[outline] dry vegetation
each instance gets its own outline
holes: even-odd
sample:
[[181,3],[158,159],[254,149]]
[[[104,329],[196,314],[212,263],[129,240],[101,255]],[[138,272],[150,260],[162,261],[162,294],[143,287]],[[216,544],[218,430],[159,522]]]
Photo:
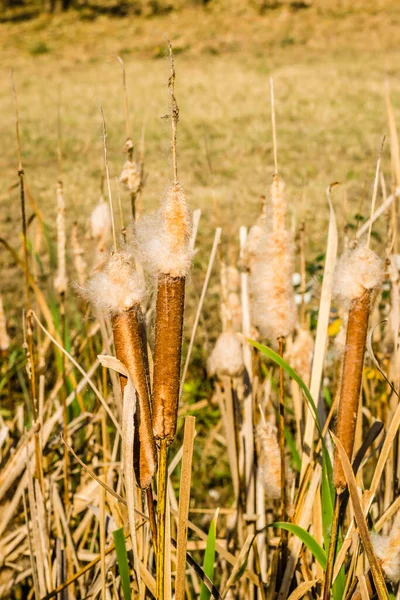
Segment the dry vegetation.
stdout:
[[[110,19],[73,13],[2,25],[3,66],[0,116],[2,140],[0,338],[0,598],[65,598],[248,599],[399,600],[400,560],[399,329],[400,313],[397,191],[400,187],[398,52],[395,40],[400,14],[395,3],[331,4],[296,9],[286,4],[270,11],[234,3],[229,14],[222,3],[206,8],[190,8],[151,18]],[[18,97],[17,137],[14,102],[6,67],[13,67]],[[168,63],[167,31],[175,51],[176,80],[172,55]],[[388,134],[381,153],[378,148],[384,132]]]

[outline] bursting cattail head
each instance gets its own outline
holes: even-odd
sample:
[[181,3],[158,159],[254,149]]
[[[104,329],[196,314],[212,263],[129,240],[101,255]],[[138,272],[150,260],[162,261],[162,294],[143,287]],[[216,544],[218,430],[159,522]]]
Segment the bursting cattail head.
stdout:
[[371,535],[372,541],[376,556],[381,563],[382,568],[386,576],[395,584],[400,582],[400,510],[395,519],[389,535],[379,535],[374,533]]
[[65,205],[62,184],[59,180],[57,184],[57,217],[56,221],[57,233],[57,258],[58,268],[56,277],[54,283],[55,288],[58,294],[65,294],[68,283],[66,269],[66,242],[65,219]]
[[91,213],[89,225],[90,225],[90,237],[100,243],[105,243],[111,237],[111,218],[109,204],[105,202],[103,196],[101,196],[98,203]]
[[272,231],[266,233],[260,238],[257,248],[256,255],[250,277],[250,289],[252,301],[253,319],[262,336],[267,338],[274,344],[278,338],[287,336],[293,331],[297,318],[292,279],[293,279],[293,256],[294,250],[292,236],[290,232],[286,230],[284,220],[286,212],[286,205],[284,191],[284,185],[278,175],[274,175],[273,182],[271,188],[273,212],[272,217]]
[[0,351],[5,352],[7,351],[10,345],[10,339],[7,332],[7,327],[6,318],[4,310],[2,297],[0,295]]
[[265,197],[263,197],[262,211],[255,224],[250,229],[244,246],[240,264],[242,268],[251,271],[254,263],[257,257],[257,249],[260,241],[266,231],[266,204]]
[[152,215],[142,218],[135,228],[135,243],[142,261],[149,272],[155,274],[164,274],[173,277],[185,277],[190,269],[192,254],[189,246],[192,223],[190,210],[187,204],[183,190],[179,183],[171,186],[160,209]]
[[300,328],[297,332],[296,338],[285,354],[285,359],[290,365],[300,376],[307,386],[310,380],[311,370],[311,363],[314,346],[314,341],[310,332],[306,329]]
[[383,262],[366,244],[358,246],[354,249],[345,251],[339,260],[336,269],[334,288],[337,296],[347,304],[360,297],[367,290],[373,290],[378,287],[382,283],[384,272]]
[[244,366],[242,349],[242,345],[237,335],[231,331],[225,331],[218,338],[215,346],[207,362],[207,370],[209,375],[211,376],[215,375],[220,376],[239,377],[243,372]]
[[144,281],[142,275],[135,270],[133,256],[125,252],[114,252],[110,256],[101,266],[97,268],[95,273],[86,286],[84,293],[89,298],[93,305],[114,315],[122,311],[128,310],[143,300],[146,290]]
[[280,498],[281,492],[281,459],[280,450],[278,442],[278,435],[277,428],[270,422],[259,423],[256,429],[256,440],[258,451],[258,462],[261,470],[265,492],[268,498],[275,499]]
[[123,169],[120,176],[120,182],[125,185],[129,192],[136,194],[140,188],[141,182],[141,171],[139,166],[135,160],[133,156],[133,143],[131,138],[128,138],[125,143],[124,151],[128,154],[128,158],[124,164]]
[[222,328],[223,332],[227,331],[231,329],[234,331],[240,331],[242,323],[242,313],[241,300],[239,295],[240,289],[240,274],[238,270],[235,266],[228,266],[224,263],[221,263],[221,312]]

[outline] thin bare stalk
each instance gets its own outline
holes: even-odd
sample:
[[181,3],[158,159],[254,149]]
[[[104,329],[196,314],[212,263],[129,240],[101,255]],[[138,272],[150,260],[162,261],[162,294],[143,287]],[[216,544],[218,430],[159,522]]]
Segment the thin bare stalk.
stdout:
[[168,449],[167,440],[163,439],[160,443],[158,478],[157,525],[157,561],[156,584],[156,600],[164,600],[164,589],[165,583],[164,579],[165,565],[165,535],[166,529],[165,525],[167,492],[167,461]]
[[31,317],[30,286],[29,282],[30,278],[28,252],[26,209],[25,206],[25,194],[24,171],[22,164],[19,128],[19,118],[18,101],[12,71],[11,73],[11,84],[15,107],[15,115],[18,164],[18,175],[20,191],[20,200],[22,227],[24,262],[25,295],[26,309],[26,332],[27,340],[26,355],[30,384],[30,389],[34,423],[35,443],[36,469],[36,475],[38,479],[43,496],[44,496],[44,481],[42,459],[42,450],[40,444],[40,425],[38,419],[38,406],[36,394],[36,379],[34,355],[33,332],[33,321]]

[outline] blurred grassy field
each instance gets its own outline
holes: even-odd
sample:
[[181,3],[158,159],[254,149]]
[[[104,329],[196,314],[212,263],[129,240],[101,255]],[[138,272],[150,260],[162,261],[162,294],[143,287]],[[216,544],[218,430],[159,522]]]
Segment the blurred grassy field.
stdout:
[[[343,192],[347,192],[351,210],[356,213],[364,185],[371,187],[379,143],[386,130],[384,83],[388,79],[396,115],[400,117],[400,49],[397,42],[400,22],[400,4],[383,1],[369,3],[317,2],[311,7],[296,10],[287,6],[261,12],[250,4],[237,2],[208,8],[193,7],[161,16],[118,19],[102,16],[92,20],[73,12],[63,15],[1,25],[0,118],[0,169],[1,235],[16,247],[19,237],[19,205],[16,172],[15,124],[9,72],[13,68],[19,98],[23,160],[28,186],[54,231],[55,185],[57,174],[57,96],[60,88],[64,155],[64,183],[70,223],[77,217],[84,231],[89,214],[98,197],[103,161],[100,102],[103,106],[108,128],[109,158],[112,177],[119,175],[124,159],[122,149],[125,138],[124,111],[120,68],[115,55],[123,56],[126,66],[133,137],[137,141],[144,120],[146,124],[146,167],[148,178],[144,196],[144,210],[156,206],[171,178],[169,150],[170,124],[160,118],[168,112],[166,35],[175,47],[177,76],[176,91],[180,112],[179,143],[179,173],[192,207],[203,208],[201,237],[210,241],[214,224],[213,195],[217,208],[217,219],[223,227],[225,244],[237,239],[238,225],[251,225],[258,213],[260,195],[267,192],[273,169],[269,97],[269,76],[274,76],[275,88],[280,172],[287,182],[289,203],[297,219],[307,218],[309,237],[323,242],[327,214],[323,190],[333,180],[344,183],[335,196],[340,214]],[[0,249],[0,267],[7,304],[18,282],[10,256]],[[386,145],[384,168],[390,186],[390,167]]]

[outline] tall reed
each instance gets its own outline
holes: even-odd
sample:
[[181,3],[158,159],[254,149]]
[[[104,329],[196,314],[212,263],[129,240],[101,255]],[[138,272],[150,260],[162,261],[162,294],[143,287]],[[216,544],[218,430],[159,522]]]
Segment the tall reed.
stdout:
[[[344,253],[337,264],[335,292],[348,308],[348,314],[345,349],[343,357],[342,372],[339,396],[339,404],[336,429],[336,436],[340,441],[351,462],[353,452],[365,349],[371,305],[374,293],[379,287],[383,278],[383,267],[382,262],[376,254],[365,244]],[[336,449],[334,464],[334,483],[336,490],[336,498],[328,560],[328,569],[325,577],[324,600],[328,600],[336,545],[339,514],[340,498],[347,486],[346,478]]]
[[169,46],[171,72],[168,85],[170,90],[171,100],[172,147],[173,165],[173,182],[159,211],[151,217],[141,219],[136,229],[136,241],[145,265],[150,272],[157,274],[157,292],[155,329],[153,387],[153,407],[152,424],[154,436],[160,449],[158,477],[157,538],[158,563],[157,568],[157,600],[162,600],[164,596],[164,566],[166,491],[167,459],[167,448],[172,442],[176,434],[180,381],[181,351],[186,277],[190,267],[191,259],[190,246],[191,222],[190,213],[183,190],[178,180],[176,135],[179,113],[174,91],[175,71],[171,44]]

